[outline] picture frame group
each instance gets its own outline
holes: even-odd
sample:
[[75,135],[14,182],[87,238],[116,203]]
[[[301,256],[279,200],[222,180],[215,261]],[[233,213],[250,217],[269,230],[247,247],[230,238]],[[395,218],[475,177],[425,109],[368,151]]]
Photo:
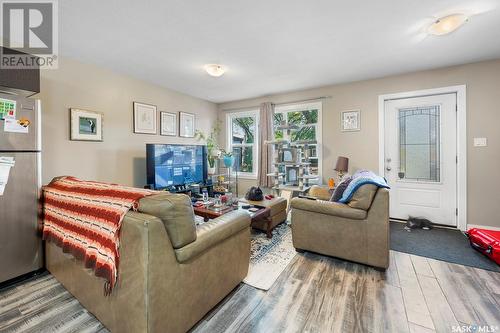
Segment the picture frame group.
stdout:
[[[195,114],[184,112],[170,112],[160,111],[160,135],[167,136],[177,136],[189,138],[193,138],[195,135],[195,123],[196,119]],[[133,102],[134,126],[134,133],[143,134],[151,134],[156,135],[158,131],[157,130],[157,107],[154,105],[138,102]]]
[[[103,142],[103,113],[77,108],[70,108],[70,141],[86,141]],[[188,138],[194,138],[196,129],[196,118],[195,114],[184,112],[172,112],[160,111],[160,135],[165,136],[178,136]],[[145,103],[137,102],[133,102],[133,132],[139,134],[143,134],[158,135],[158,117],[157,106]]]

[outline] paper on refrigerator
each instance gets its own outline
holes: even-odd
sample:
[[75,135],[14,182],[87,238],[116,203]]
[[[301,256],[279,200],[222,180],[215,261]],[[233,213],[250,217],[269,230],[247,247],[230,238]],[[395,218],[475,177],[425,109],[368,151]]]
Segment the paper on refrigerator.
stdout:
[[14,165],[15,163],[14,157],[12,157],[0,156],[0,196],[4,195],[5,188],[8,182],[10,170]]

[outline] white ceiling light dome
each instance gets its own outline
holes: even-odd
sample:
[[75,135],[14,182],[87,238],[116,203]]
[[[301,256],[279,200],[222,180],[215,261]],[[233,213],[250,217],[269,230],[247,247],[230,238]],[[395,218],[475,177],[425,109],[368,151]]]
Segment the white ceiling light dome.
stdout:
[[428,33],[436,36],[440,36],[448,34],[456,30],[468,21],[469,17],[464,14],[453,14],[438,19],[430,25],[428,29]]
[[223,75],[227,70],[228,69],[224,66],[219,64],[205,64],[204,67],[205,71],[210,75],[214,77],[219,77]]

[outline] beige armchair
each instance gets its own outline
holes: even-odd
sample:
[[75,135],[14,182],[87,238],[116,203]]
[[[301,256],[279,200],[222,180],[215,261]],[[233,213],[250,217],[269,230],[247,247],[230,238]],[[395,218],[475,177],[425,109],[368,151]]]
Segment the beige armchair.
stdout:
[[[324,200],[312,200],[301,198],[294,198],[291,202],[291,219],[293,243],[295,248],[299,251],[305,250],[349,260],[385,269],[389,266],[389,193],[387,189],[378,188],[374,185],[363,185],[357,190],[352,199],[348,204],[337,203]],[[326,198],[326,192],[317,187],[309,195],[322,194]]]
[[247,212],[235,211],[196,227],[190,200],[186,195],[163,193],[141,199],[137,212],[128,212],[123,221],[121,231],[119,275],[118,282],[110,296],[103,296],[104,280],[95,276],[93,271],[85,269],[82,263],[70,255],[64,254],[61,249],[52,243],[46,243],[46,268],[91,312],[112,332],[163,332],[178,333],[187,331],[240,283],[247,274],[250,254],[250,218]]

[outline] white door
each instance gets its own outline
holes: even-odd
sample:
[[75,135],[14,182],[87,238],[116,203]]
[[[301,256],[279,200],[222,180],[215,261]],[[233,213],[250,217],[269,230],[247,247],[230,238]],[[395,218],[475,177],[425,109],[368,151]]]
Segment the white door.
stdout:
[[457,227],[457,142],[456,133],[457,129],[456,94],[447,94],[389,100],[385,101],[385,176],[391,188],[390,193],[390,217],[398,219],[406,219],[410,216],[427,218],[434,223]]

